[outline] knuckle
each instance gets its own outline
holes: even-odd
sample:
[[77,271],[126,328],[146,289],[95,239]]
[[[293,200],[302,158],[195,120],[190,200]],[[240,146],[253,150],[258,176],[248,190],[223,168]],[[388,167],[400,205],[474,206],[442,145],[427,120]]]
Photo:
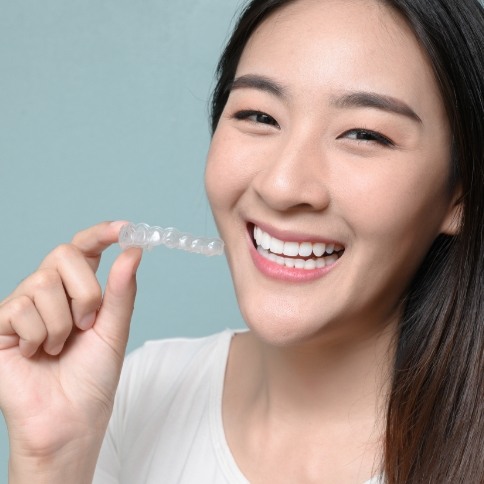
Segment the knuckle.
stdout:
[[95,281],[87,287],[87,285],[83,288],[83,292],[76,298],[76,301],[87,307],[92,308],[97,308],[100,306],[102,299],[102,290],[98,282]]
[[61,340],[65,340],[70,333],[72,329],[72,322],[66,318],[59,322],[51,322],[48,326],[47,332],[48,334],[48,339],[51,340],[57,341]]
[[52,269],[40,269],[31,276],[31,283],[34,290],[48,290],[58,286],[61,282],[60,276],[56,270]]
[[63,260],[66,259],[71,259],[74,257],[78,256],[78,250],[74,245],[70,244],[62,244],[60,245],[54,249],[54,253],[57,259]]
[[42,343],[47,337],[47,328],[43,325],[33,325],[23,331],[22,338],[25,340],[33,343],[38,345]]
[[75,245],[74,246],[78,244],[79,242],[83,237],[87,229],[85,229],[76,233],[73,237],[71,241],[71,244]]
[[39,344],[44,341],[47,335],[47,331],[45,325],[37,318],[32,310],[34,306],[33,302],[26,296],[21,296],[13,300],[9,303],[10,309],[10,317],[11,325],[14,330],[23,340]]
[[8,311],[12,320],[18,319],[30,311],[33,306],[33,301],[27,296],[22,295],[10,300],[7,304],[8,306]]

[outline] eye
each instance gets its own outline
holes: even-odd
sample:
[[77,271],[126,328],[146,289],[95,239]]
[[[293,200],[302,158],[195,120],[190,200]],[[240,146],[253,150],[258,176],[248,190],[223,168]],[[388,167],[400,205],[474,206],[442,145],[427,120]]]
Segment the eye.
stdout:
[[255,110],[242,110],[234,113],[234,118],[238,120],[244,120],[258,124],[262,124],[272,126],[279,128],[280,127],[277,121],[271,116],[261,111]]
[[386,146],[391,147],[395,146],[394,142],[385,136],[375,131],[362,128],[358,128],[347,131],[338,137],[338,139],[344,138],[360,142],[377,143]]

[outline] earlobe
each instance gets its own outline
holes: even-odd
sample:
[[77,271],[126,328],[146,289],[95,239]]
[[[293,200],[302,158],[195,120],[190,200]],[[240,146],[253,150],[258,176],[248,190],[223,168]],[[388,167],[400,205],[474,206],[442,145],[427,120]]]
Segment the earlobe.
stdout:
[[452,236],[457,235],[460,231],[463,215],[463,203],[462,190],[459,185],[455,190],[453,196],[451,200],[447,214],[443,221],[441,228],[441,233],[446,235],[450,235]]

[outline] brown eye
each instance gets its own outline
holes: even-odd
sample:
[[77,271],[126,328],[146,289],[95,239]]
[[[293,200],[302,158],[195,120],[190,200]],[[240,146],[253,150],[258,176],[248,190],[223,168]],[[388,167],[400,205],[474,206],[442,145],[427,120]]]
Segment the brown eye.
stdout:
[[380,144],[384,146],[394,146],[394,143],[390,139],[379,133],[371,130],[363,129],[352,129],[342,134],[339,138],[345,138],[357,141],[370,142],[374,142]]
[[255,123],[259,124],[263,124],[271,126],[279,127],[279,125],[275,119],[271,116],[263,112],[254,110],[242,110],[244,111],[239,111],[234,115],[235,119],[242,120],[246,120]]

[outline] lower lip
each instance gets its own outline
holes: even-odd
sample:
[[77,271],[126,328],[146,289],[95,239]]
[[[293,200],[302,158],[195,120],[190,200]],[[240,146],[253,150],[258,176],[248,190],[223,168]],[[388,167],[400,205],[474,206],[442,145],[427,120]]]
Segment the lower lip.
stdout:
[[267,277],[278,280],[288,282],[310,282],[325,276],[338,264],[338,262],[326,267],[307,270],[286,267],[269,260],[259,254],[251,241],[249,250],[253,261],[258,270]]

